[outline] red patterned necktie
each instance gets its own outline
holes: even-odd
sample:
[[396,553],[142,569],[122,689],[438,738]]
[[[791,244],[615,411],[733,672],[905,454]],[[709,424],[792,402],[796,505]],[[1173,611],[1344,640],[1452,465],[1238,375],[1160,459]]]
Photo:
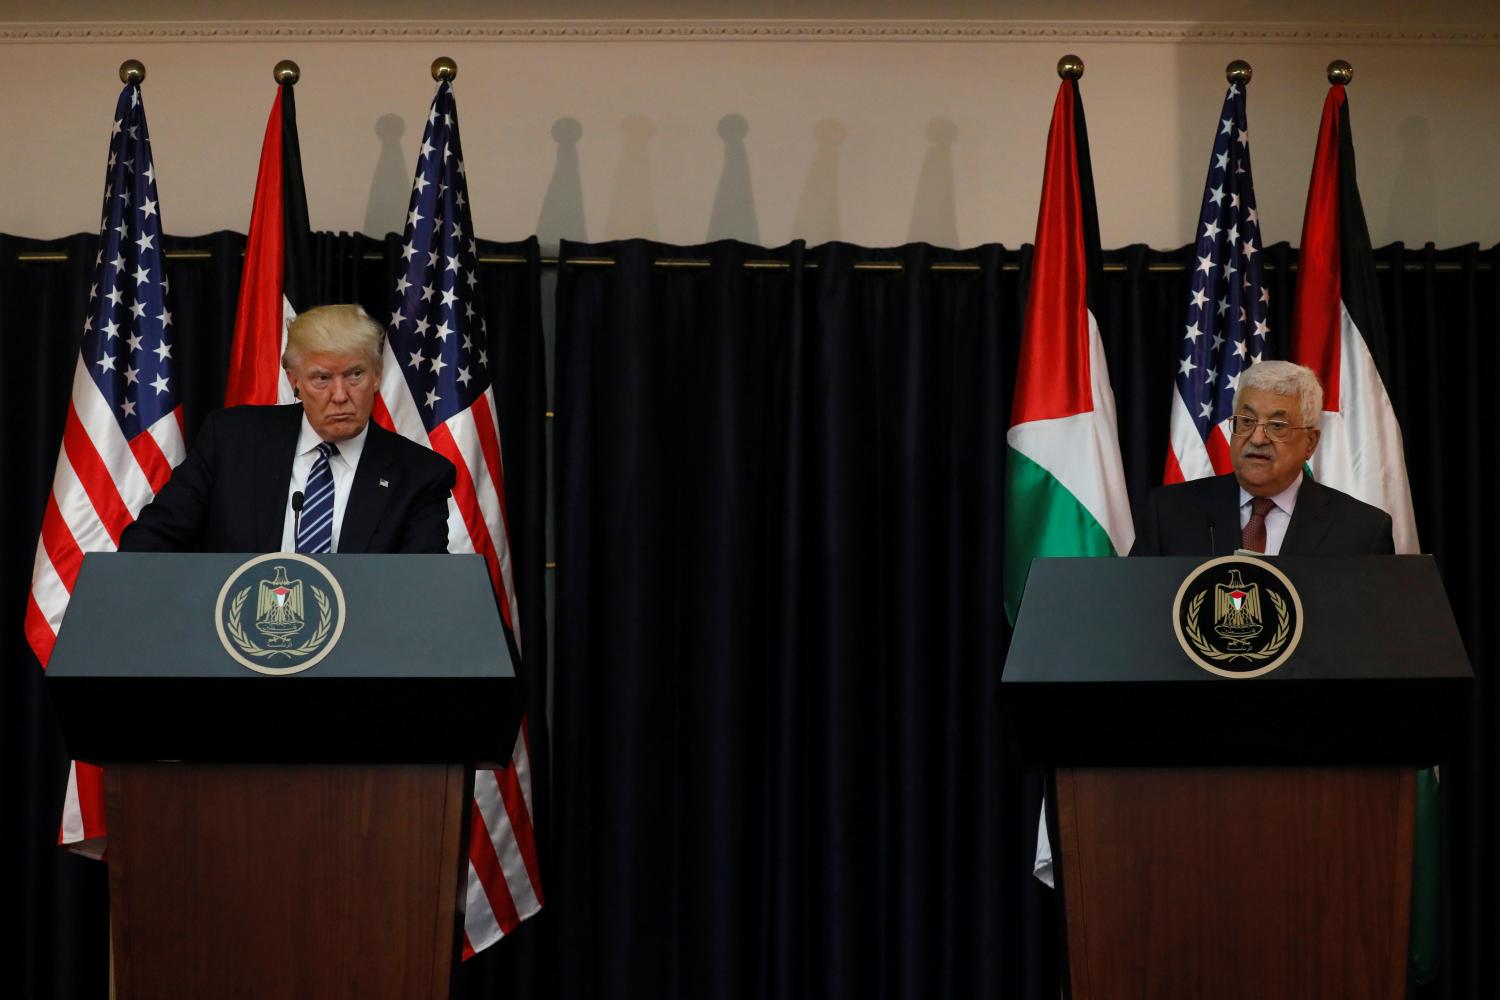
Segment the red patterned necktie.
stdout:
[[1274,500],[1267,497],[1253,497],[1251,503],[1251,515],[1242,530],[1242,548],[1256,552],[1265,553],[1267,537],[1265,521],[1266,516],[1275,506]]

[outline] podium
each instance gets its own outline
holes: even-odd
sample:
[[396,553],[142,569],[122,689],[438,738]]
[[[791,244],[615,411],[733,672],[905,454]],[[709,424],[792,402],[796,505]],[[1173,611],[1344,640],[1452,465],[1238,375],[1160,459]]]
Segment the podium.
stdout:
[[474,767],[507,761],[524,705],[481,556],[146,554],[86,555],[45,681],[73,758],[104,765],[111,922],[118,997],[446,997],[458,954],[467,869],[468,812]]
[[1415,769],[1450,757],[1473,676],[1430,556],[1349,558],[1193,559],[1041,559],[1033,563],[1001,683],[1001,706],[1020,758],[1055,770],[1057,876],[1066,917],[1069,975],[1074,999],[1405,997]]

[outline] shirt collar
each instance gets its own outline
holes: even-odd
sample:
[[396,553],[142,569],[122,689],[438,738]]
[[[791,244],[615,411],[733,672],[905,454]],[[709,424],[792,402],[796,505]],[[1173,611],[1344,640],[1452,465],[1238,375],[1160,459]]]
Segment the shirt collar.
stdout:
[[[369,430],[369,420],[357,435],[346,440],[337,442],[338,455],[352,468],[357,467]],[[323,440],[312,427],[304,411],[295,454],[299,456],[314,450]]]
[[[1284,490],[1271,498],[1277,508],[1291,515],[1295,506],[1297,495],[1304,478],[1304,473],[1300,470],[1297,476],[1291,484]],[[1239,489],[1240,507],[1244,507],[1255,498],[1240,485]]]

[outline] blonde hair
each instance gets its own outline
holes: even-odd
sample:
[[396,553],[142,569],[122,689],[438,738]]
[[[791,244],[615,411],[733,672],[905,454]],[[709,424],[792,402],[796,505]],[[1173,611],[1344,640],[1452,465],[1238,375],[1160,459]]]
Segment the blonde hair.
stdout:
[[286,347],[282,359],[283,367],[289,370],[299,366],[305,354],[324,353],[349,356],[364,355],[377,375],[383,368],[384,330],[358,304],[336,304],[309,309],[298,315],[288,327]]

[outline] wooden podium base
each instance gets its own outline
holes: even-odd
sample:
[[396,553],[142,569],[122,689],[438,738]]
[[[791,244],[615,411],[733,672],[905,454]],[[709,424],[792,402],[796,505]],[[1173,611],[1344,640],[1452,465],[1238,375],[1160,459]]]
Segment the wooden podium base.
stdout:
[[121,1000],[170,997],[271,998],[448,998],[465,872],[462,862],[469,768],[456,766],[156,764],[110,764],[106,769],[109,878],[116,981]]
[[1055,780],[1073,1000],[1202,998],[1258,1000],[1265,998],[1403,998],[1406,986],[1415,775],[1411,768],[1059,768]]

